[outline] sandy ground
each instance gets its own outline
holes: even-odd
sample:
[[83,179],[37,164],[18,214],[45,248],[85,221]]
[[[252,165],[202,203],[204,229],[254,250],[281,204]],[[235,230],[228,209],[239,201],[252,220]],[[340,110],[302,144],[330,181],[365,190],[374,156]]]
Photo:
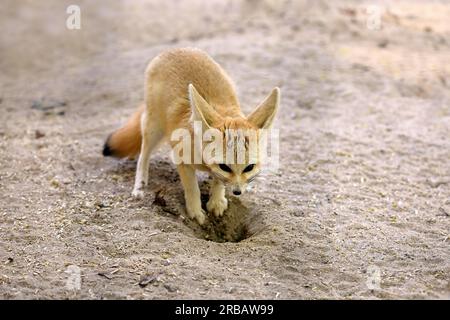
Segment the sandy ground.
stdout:
[[[155,298],[346,299],[450,298],[450,5],[444,1],[147,1],[76,1],[81,6],[81,30],[66,30],[66,7],[75,1],[6,1],[0,3],[0,298],[40,298],[151,299]],[[244,111],[249,112],[276,84],[282,88],[282,108],[276,124],[281,136],[281,163],[279,172],[263,174],[246,195],[232,199],[232,207],[223,221],[213,221],[203,230],[184,216],[182,188],[166,147],[152,156],[147,199],[140,201],[130,199],[136,162],[102,158],[101,150],[105,137],[127,119],[143,97],[143,72],[149,60],[165,48],[191,46],[203,48],[224,66],[236,83]],[[79,267],[81,274],[81,288],[66,286]],[[379,26],[369,5],[378,5],[383,11]],[[202,190],[207,198],[207,178],[202,176]]]

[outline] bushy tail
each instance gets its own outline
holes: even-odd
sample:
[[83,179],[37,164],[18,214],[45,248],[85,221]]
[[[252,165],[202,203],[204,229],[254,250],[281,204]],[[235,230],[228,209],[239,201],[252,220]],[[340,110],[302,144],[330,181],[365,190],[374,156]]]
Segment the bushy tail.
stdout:
[[145,106],[143,103],[138,109],[131,117],[124,126],[119,129],[108,136],[103,148],[103,156],[111,156],[121,158],[127,157],[132,158],[136,156],[140,151],[142,138],[141,133],[141,116],[144,111]]

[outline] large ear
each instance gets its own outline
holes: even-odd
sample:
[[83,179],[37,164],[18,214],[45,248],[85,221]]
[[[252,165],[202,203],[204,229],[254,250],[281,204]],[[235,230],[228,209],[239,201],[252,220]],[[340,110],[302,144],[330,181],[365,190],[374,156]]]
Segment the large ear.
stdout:
[[246,119],[257,127],[261,129],[265,129],[271,126],[279,106],[280,98],[280,89],[277,87],[275,87],[270,94]]
[[189,99],[192,111],[193,119],[195,121],[201,121],[207,128],[211,128],[213,123],[217,122],[220,118],[220,116],[214,109],[198,92],[193,85],[194,84],[189,84],[188,88],[189,94]]

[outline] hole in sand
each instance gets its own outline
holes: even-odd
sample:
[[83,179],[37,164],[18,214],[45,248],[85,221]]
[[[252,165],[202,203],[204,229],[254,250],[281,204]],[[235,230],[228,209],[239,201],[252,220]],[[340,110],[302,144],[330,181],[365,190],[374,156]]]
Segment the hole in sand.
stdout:
[[[165,161],[154,161],[151,169],[153,174],[152,178],[146,191],[148,194],[148,205],[160,207],[162,212],[167,213],[178,217],[182,213],[185,217],[185,224],[193,231],[195,236],[201,239],[217,242],[239,242],[249,238],[263,230],[265,226],[262,216],[253,209],[250,209],[243,205],[239,199],[233,196],[228,197],[229,207],[222,217],[216,217],[212,214],[208,213],[207,220],[203,226],[199,226],[197,222],[186,217],[184,210],[184,203],[179,201],[183,196],[183,191],[180,185],[167,183],[169,181],[177,182],[179,179],[176,171],[171,168],[170,163]],[[132,161],[120,162],[119,168],[115,173],[121,173],[131,184],[134,179],[135,169],[135,162]],[[202,193],[201,197],[203,209],[206,211],[206,204],[209,198],[208,194]],[[204,180],[201,184],[201,189],[209,189],[209,184]],[[149,198],[152,190],[155,194],[154,199]]]
[[[204,225],[201,227],[197,224],[191,226],[198,237],[209,241],[220,242],[239,242],[252,236],[261,231],[264,227],[264,225],[262,217],[242,204],[241,201],[233,197],[228,197],[229,207],[222,217],[216,217],[212,214],[208,212],[208,218]],[[202,206],[206,211],[206,204],[209,197],[210,196],[202,194]]]

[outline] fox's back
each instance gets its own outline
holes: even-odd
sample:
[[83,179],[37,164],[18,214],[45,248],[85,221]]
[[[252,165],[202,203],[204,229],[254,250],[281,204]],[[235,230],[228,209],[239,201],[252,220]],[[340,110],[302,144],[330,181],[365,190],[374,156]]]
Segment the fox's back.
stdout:
[[234,85],[224,70],[202,50],[190,48],[168,50],[153,59],[149,64],[146,71],[145,86],[145,102],[122,127],[109,135],[104,145],[103,152],[104,156],[127,157],[134,157],[143,150],[152,149],[164,138],[170,138],[175,129],[184,128],[192,132],[193,128],[192,120],[202,122],[205,128],[211,126],[219,130],[234,129],[259,129],[269,127],[273,119],[279,103],[279,89],[275,87],[273,91],[257,108],[253,113],[246,117],[242,113],[235,92]]
[[184,48],[180,49],[173,49],[165,52],[153,59],[147,67],[146,76],[146,95],[148,108],[165,119],[161,119],[173,124],[178,127],[186,122],[191,113],[188,97],[188,87],[191,82],[198,91],[221,115],[234,117],[242,115],[241,114],[233,83],[223,69],[210,57],[204,52],[198,49],[190,48]]

